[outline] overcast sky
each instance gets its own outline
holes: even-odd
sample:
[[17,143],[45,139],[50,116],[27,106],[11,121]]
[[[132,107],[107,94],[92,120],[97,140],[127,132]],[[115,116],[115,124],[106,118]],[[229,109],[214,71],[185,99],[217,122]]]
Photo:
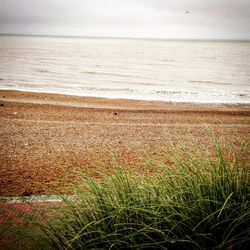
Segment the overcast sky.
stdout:
[[176,38],[221,39],[250,39],[250,0],[0,0],[0,33],[17,34],[86,36],[118,37]]

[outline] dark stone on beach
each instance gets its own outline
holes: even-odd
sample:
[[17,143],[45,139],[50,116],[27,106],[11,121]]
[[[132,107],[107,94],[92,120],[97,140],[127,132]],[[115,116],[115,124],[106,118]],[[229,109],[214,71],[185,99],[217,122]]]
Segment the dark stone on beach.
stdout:
[[114,112],[114,115],[118,115],[118,113],[116,112]]
[[24,191],[22,194],[22,196],[31,196],[32,195],[32,191]]
[[5,105],[2,103],[0,105],[2,107]]

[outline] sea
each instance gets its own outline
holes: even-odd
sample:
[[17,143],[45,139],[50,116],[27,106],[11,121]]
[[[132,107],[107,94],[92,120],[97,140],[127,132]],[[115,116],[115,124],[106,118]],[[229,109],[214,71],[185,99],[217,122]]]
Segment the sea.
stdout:
[[169,102],[179,102],[229,104],[250,104],[250,41],[170,40],[91,38],[81,38],[34,36],[14,36],[0,35],[0,89],[53,93],[82,96],[87,96],[122,99],[155,100]]

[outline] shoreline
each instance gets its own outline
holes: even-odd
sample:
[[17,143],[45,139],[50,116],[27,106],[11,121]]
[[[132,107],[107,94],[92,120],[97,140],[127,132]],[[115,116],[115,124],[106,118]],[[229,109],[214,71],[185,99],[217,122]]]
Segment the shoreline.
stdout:
[[[0,100],[5,101],[13,101],[15,100],[19,102],[44,103],[54,105],[64,105],[74,106],[94,108],[102,107],[107,108],[136,109],[155,109],[172,107],[176,107],[178,106],[182,108],[201,107],[206,107],[224,108],[226,107],[235,108],[239,107],[245,109],[250,109],[250,103],[214,103],[192,102],[177,102],[157,100],[132,99],[124,98],[110,98],[94,96],[89,96],[59,93],[46,92],[40,91],[19,90],[1,89],[0,87]],[[133,105],[137,105],[137,108],[131,106]],[[51,101],[57,98],[56,102]],[[80,105],[84,103],[86,105]]]
[[193,140],[211,150],[212,144],[207,127],[211,128],[215,134],[227,145],[229,141],[239,148],[244,140],[250,137],[250,105],[201,105],[142,101],[71,96],[52,94],[0,90],[0,160],[1,164],[0,173],[0,197],[31,195],[72,194],[72,186],[79,183],[79,172],[98,178],[102,169],[111,171],[114,160],[114,154],[119,164],[128,166],[136,173],[150,173],[150,169],[145,164],[144,159],[159,160],[163,148],[168,150],[174,142],[190,150]]

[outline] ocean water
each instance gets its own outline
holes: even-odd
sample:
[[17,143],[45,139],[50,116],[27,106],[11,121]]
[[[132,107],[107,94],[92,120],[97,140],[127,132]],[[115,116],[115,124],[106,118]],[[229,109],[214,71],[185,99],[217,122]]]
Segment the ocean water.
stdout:
[[0,89],[58,93],[83,96],[89,96],[146,100],[158,100],[172,102],[219,103],[250,103],[250,42],[194,41],[144,40],[128,39],[105,39],[83,38],[36,37],[28,36],[0,36]]

